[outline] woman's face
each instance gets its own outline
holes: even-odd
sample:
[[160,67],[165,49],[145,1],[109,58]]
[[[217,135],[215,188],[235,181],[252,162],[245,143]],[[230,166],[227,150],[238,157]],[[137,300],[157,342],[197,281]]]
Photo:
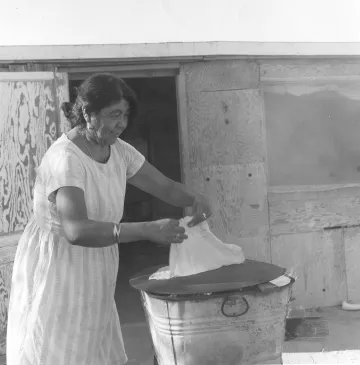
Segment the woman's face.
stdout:
[[103,109],[97,113],[91,113],[90,122],[95,129],[96,136],[98,141],[103,145],[110,145],[115,143],[117,138],[123,133],[128,124],[128,120],[130,111],[130,107],[128,102],[124,98],[121,101]]

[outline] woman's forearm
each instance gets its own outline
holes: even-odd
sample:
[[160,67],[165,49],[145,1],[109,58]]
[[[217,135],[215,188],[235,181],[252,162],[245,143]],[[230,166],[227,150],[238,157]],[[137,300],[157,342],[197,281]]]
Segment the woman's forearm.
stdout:
[[136,223],[121,223],[120,230],[120,243],[134,242],[137,241],[143,240],[148,238],[147,231],[148,225],[151,223],[147,222],[140,222]]
[[[64,227],[67,238],[71,244],[86,247],[98,248],[111,246],[115,244],[113,232],[114,232],[114,223],[94,221],[86,219],[86,220],[69,223]],[[148,224],[147,222],[141,222],[137,223],[121,223],[120,228],[120,243],[140,241],[138,240],[146,239],[146,228]]]

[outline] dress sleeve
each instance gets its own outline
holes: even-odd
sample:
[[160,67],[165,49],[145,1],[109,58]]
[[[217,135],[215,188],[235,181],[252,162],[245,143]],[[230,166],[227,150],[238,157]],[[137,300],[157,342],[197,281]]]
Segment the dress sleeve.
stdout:
[[125,156],[126,156],[127,169],[126,174],[126,178],[129,179],[137,173],[140,168],[141,168],[145,161],[145,157],[136,149],[131,145],[127,143],[125,144],[126,148],[126,152]]
[[55,202],[56,193],[59,188],[64,187],[76,187],[85,190],[85,167],[76,153],[69,149],[63,149],[55,151],[47,157],[41,169],[47,197],[50,202]]

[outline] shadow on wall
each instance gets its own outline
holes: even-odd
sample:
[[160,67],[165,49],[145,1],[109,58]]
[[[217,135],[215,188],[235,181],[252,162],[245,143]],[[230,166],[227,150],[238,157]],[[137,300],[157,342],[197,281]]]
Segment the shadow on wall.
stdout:
[[315,92],[305,91],[298,92],[297,86],[287,85],[287,92],[280,92],[275,89],[268,88],[264,94],[269,168],[269,182],[271,186],[333,184],[360,182],[360,146],[359,142],[360,130],[360,98],[350,95],[342,90],[328,90],[329,85]]

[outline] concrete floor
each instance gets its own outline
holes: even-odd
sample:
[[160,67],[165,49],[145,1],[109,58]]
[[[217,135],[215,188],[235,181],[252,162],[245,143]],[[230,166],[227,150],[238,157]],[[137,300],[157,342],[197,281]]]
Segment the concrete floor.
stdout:
[[[360,364],[360,312],[344,312],[340,308],[335,307],[331,308],[324,308],[312,313],[306,313],[306,316],[312,315],[323,317],[328,321],[329,335],[322,341],[300,340],[294,340],[285,342],[283,357],[284,364],[294,364],[298,365],[317,364]],[[153,365],[153,353],[151,339],[145,322],[139,322],[135,323],[125,323],[122,325],[125,345],[129,359],[128,365]],[[5,365],[5,357],[0,357],[0,365]]]

